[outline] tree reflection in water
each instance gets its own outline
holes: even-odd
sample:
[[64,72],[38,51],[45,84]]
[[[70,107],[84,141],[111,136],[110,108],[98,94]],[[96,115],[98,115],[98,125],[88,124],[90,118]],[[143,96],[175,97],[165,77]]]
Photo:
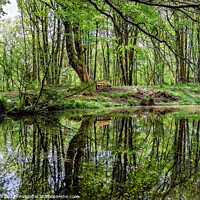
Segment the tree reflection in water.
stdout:
[[69,120],[66,116],[61,119],[51,118],[51,123],[39,117],[31,119],[27,119],[16,121],[9,119],[4,120],[1,125],[0,142],[1,140],[0,151],[1,162],[0,169],[0,193],[5,194],[30,195],[78,195],[83,199],[155,199],[180,198],[198,199],[199,177],[199,135],[200,117],[184,116],[169,114],[163,116],[148,114],[140,116],[135,115],[122,117],[114,117],[108,122],[95,123],[95,116],[84,117],[78,120]]

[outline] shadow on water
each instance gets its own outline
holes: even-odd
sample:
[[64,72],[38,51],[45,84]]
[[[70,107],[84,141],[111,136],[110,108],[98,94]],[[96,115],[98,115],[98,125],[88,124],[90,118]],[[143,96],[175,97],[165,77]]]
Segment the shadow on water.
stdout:
[[103,116],[94,114],[71,117],[69,114],[61,113],[46,117],[41,116],[32,118],[23,118],[19,120],[8,118],[1,120],[0,145],[0,192],[1,198],[20,199],[26,199],[27,197],[53,199],[53,197],[75,199],[187,199],[199,199],[200,174],[199,167],[200,146],[199,142],[200,114],[188,115],[184,112],[168,113],[164,115],[153,112],[149,112],[141,113],[135,112],[135,114],[124,115],[116,113],[115,117],[109,114]]

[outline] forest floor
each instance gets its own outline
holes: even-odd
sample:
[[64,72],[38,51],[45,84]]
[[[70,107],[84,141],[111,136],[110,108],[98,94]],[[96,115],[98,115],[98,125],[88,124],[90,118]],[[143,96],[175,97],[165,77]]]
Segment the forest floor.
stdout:
[[[43,94],[39,102],[39,110],[45,109],[52,110],[59,110],[79,108],[100,108],[109,107],[132,106],[152,106],[181,105],[200,105],[200,88],[196,85],[186,85],[176,86],[161,85],[152,87],[141,86],[124,86],[105,88],[95,90],[94,87],[80,92],[81,86],[66,87],[68,86],[58,87],[45,87]],[[24,108],[31,109],[32,104],[39,94],[39,90],[28,90],[26,97],[28,98],[25,104]],[[1,93],[12,105],[16,106],[19,101],[18,95],[20,94],[16,91],[11,92]],[[7,106],[12,108],[14,106]]]
[[110,102],[114,104],[120,104],[136,106],[139,105],[200,105],[200,88],[197,86],[192,85],[192,86],[185,85],[179,86],[173,86],[161,85],[152,87],[141,86],[122,86],[107,88],[100,89],[92,92],[86,92],[81,95],[76,95],[76,100],[87,101],[93,101]]
[[[111,102],[120,103],[134,103],[139,105],[142,103],[144,106],[145,104],[145,100],[148,106],[148,103],[153,103],[150,105],[154,105],[157,103],[162,103],[160,102],[169,103],[176,102],[180,101],[180,98],[176,97],[173,95],[165,91],[156,90],[156,89],[152,87],[147,89],[145,86],[120,86],[122,87],[117,87],[101,89],[96,91],[94,94],[95,95],[105,96],[108,97]],[[151,99],[150,98],[154,101],[152,102],[147,102]]]
[[[122,86],[99,89],[94,91],[86,91],[80,94],[67,99],[67,101],[74,101],[97,102],[108,103],[103,106],[107,107],[114,106],[119,106],[123,105],[128,106],[134,106],[143,105],[141,106],[150,105],[200,105],[200,89],[199,85],[195,85],[191,84],[193,85],[169,86],[170,85],[151,86],[147,88],[146,86]],[[59,90],[62,97],[64,92],[72,93],[74,92],[65,89]]]

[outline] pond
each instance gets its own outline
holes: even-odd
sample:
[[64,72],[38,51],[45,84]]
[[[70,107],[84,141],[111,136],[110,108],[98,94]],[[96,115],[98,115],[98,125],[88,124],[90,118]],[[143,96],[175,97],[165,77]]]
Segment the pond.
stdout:
[[19,199],[54,199],[52,198],[65,199],[199,199],[200,177],[199,163],[200,155],[200,114],[197,112],[190,113],[184,110],[142,110],[140,108],[134,110],[98,113],[73,113],[67,112],[53,113],[49,115],[30,117],[23,117],[19,120],[18,117],[2,117],[0,123],[0,198]]

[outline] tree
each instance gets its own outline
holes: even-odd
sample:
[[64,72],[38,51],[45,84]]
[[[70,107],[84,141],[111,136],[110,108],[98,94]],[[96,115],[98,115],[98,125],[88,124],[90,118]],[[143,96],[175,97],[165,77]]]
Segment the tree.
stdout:
[[[177,47],[174,46],[173,38],[169,39],[170,37],[169,27],[166,26],[166,22],[172,23],[167,15],[162,13],[170,12],[172,18],[174,13],[181,14],[183,19],[191,22],[199,23],[198,15],[200,11],[199,10],[200,3],[196,0],[197,1],[186,1],[188,2],[176,1],[177,2],[172,1],[162,2],[154,0],[150,1],[144,0],[133,0],[125,1],[127,0],[117,1],[112,1],[108,0],[100,1],[88,0],[88,2],[92,4],[100,13],[111,19],[116,29],[124,35],[120,29],[121,25],[120,25],[119,21],[115,22],[115,12],[120,16],[122,20],[132,26],[136,27],[139,32],[147,36],[152,40],[154,40],[160,43],[165,45],[180,61],[180,82],[185,83],[186,74],[185,69],[185,63],[193,65],[193,71],[198,75],[195,68],[199,68],[195,61],[190,60],[185,56],[184,52],[184,35],[183,30],[181,26],[182,21],[174,22],[180,26],[179,31],[180,35],[178,36],[180,40],[178,46],[179,44],[179,48],[177,51]],[[137,7],[134,3],[138,3],[140,7],[145,7],[147,10],[152,7],[157,15],[162,20],[159,20],[159,24],[157,23],[153,24],[152,20],[148,19],[144,16],[144,12],[137,12],[138,5]],[[164,31],[169,37],[165,37],[161,33]],[[135,13],[137,13],[137,17],[135,19]],[[114,12],[110,12],[111,9]]]
[[43,1],[40,2],[42,2],[49,6],[54,12],[58,14],[62,21],[65,31],[65,36],[66,48],[69,61],[69,63],[78,75],[81,81],[84,82],[88,82],[89,80],[88,70],[85,62],[85,58],[84,54],[86,50],[86,49],[83,45],[83,33],[82,35],[83,28],[83,24],[85,17],[85,15],[90,16],[87,14],[85,14],[85,12],[82,8],[82,7],[86,7],[85,3],[80,1],[72,0],[74,1],[53,1],[49,4]]
[[3,16],[6,15],[5,11],[3,10],[3,6],[7,4],[7,3],[11,3],[10,2],[9,0],[1,0],[0,3],[0,19],[2,15]]
[[[138,0],[83,0],[67,0],[63,1],[59,0],[42,0],[38,1],[34,0],[17,0],[19,8],[21,12],[21,28],[24,32],[23,35],[25,39],[20,41],[20,45],[25,47],[21,53],[27,50],[29,54],[24,61],[29,64],[28,69],[31,74],[30,80],[36,84],[41,85],[43,77],[45,80],[45,84],[59,85],[60,83],[87,82],[91,79],[95,80],[102,79],[109,79],[113,85],[155,85],[164,83],[175,84],[173,83],[200,82],[200,73],[199,66],[200,60],[199,41],[199,2],[196,0],[184,2],[180,1]],[[2,45],[4,51],[4,55],[9,60],[11,56]],[[10,84],[5,75],[3,82],[4,87]],[[1,66],[1,72],[6,71],[10,67]],[[13,35],[13,40],[17,39]]]

